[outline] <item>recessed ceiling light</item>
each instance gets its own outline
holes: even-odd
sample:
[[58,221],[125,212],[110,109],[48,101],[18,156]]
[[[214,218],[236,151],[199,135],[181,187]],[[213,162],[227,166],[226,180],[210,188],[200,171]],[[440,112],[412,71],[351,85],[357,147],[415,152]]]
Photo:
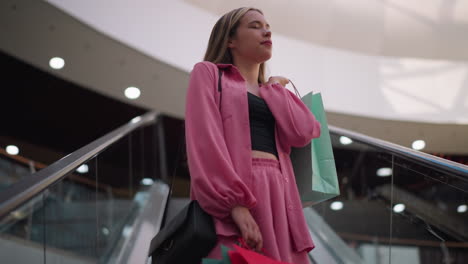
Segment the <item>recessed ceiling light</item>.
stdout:
[[353,143],[352,139],[349,138],[345,136],[341,136],[339,140],[340,140],[340,143],[344,145],[348,145],[352,143]]
[[393,211],[396,213],[400,213],[404,211],[406,207],[405,206],[404,204],[397,204],[393,207]]
[[421,150],[425,148],[426,144],[424,140],[417,140],[412,143],[412,148],[416,150]]
[[392,174],[392,169],[387,167],[383,167],[385,168],[381,168],[377,170],[377,176],[381,177],[385,177],[393,175]]
[[457,209],[457,212],[460,213],[464,213],[466,212],[468,208],[467,209],[467,205],[459,205]]
[[82,165],[79,167],[78,166],[77,172],[84,174],[84,173],[88,173],[89,169],[88,165],[84,164]]
[[343,207],[343,202],[339,201],[335,201],[331,203],[330,208],[333,210],[337,211],[342,209]]
[[56,69],[62,69],[64,67],[65,63],[64,59],[63,59],[59,57],[54,57],[50,59],[49,64],[51,68]]
[[125,96],[130,99],[136,99],[140,97],[141,93],[140,89],[136,87],[128,87],[125,91]]
[[148,186],[153,184],[154,182],[154,180],[150,178],[144,178],[141,180],[141,184],[144,185]]
[[11,155],[18,155],[19,153],[19,148],[17,146],[13,145],[8,145],[6,148],[6,152]]

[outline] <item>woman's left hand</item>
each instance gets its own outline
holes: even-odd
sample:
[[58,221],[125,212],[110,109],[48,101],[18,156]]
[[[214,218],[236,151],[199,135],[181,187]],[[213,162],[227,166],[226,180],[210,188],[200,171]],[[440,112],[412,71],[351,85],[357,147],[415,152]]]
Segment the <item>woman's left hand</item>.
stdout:
[[283,86],[283,87],[289,83],[289,79],[285,77],[279,76],[271,76],[268,81],[267,84],[271,84],[278,83]]

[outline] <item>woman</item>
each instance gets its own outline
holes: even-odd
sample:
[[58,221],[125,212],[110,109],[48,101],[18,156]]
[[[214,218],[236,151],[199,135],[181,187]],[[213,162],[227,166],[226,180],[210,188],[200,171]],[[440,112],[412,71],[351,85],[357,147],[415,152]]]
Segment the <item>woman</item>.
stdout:
[[320,125],[309,110],[298,97],[284,87],[289,81],[283,77],[271,77],[265,83],[264,64],[272,55],[271,29],[260,10],[253,8],[238,8],[222,16],[213,28],[204,60],[196,64],[191,72],[186,105],[186,138],[189,169],[191,176],[191,199],[197,200],[203,209],[213,217],[218,238],[218,244],[207,257],[220,259],[220,245],[232,246],[241,236],[245,240],[248,246],[257,251],[263,250],[266,255],[275,259],[292,263],[309,263],[307,253],[314,248],[303,213],[289,155],[292,146],[298,147],[304,146],[320,135]]

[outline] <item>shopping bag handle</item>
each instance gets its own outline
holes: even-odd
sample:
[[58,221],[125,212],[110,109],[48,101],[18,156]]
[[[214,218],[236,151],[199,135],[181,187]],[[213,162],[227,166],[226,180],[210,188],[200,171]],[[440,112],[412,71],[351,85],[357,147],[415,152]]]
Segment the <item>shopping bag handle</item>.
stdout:
[[288,78],[289,81],[292,85],[295,91],[296,94],[300,99],[301,97],[293,82],[289,79]]
[[[292,85],[296,94],[299,98],[302,98],[300,94],[299,93],[299,92],[296,88],[293,82],[289,79],[288,78],[289,81]],[[313,91],[310,92],[313,94]]]

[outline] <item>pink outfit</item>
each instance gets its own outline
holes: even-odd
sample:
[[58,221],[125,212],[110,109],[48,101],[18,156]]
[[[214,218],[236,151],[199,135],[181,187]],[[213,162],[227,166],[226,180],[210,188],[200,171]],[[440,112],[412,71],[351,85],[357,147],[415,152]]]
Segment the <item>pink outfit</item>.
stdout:
[[[185,114],[187,154],[191,179],[191,199],[198,201],[203,209],[213,217],[217,234],[221,237],[236,237],[241,235],[230,215],[231,209],[239,204],[249,208],[262,233],[266,254],[283,261],[289,261],[299,255],[303,256],[314,248],[304,216],[289,155],[291,150],[291,146],[300,147],[309,143],[312,139],[320,136],[320,125],[311,112],[297,96],[279,84],[260,85],[260,95],[266,102],[276,120],[275,129],[275,137],[279,161],[274,160],[263,162],[259,159],[252,158],[246,83],[236,66],[230,64],[215,64],[204,61],[195,65],[190,77]],[[218,68],[223,69],[221,95],[218,89]],[[276,164],[266,169],[264,165],[272,162]]]
[[[292,246],[292,238],[290,235],[289,226],[284,223],[288,223],[285,190],[286,187],[284,177],[281,172],[279,161],[273,159],[263,158],[252,158],[252,166],[253,186],[252,191],[257,200],[262,202],[252,209],[251,212],[259,227],[262,235],[265,254],[274,259],[296,264],[309,264],[309,258],[306,251],[299,252],[295,252]],[[228,237],[222,236],[218,236],[218,242],[215,248],[209,254],[206,258],[221,259],[221,251],[220,244],[224,245],[232,249],[239,237],[233,236]]]

